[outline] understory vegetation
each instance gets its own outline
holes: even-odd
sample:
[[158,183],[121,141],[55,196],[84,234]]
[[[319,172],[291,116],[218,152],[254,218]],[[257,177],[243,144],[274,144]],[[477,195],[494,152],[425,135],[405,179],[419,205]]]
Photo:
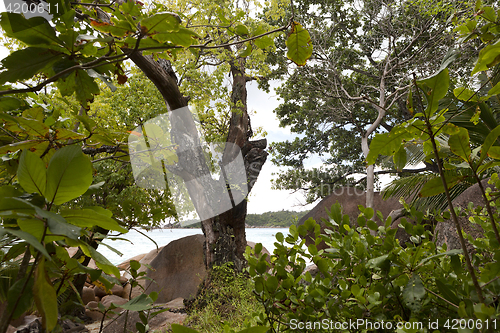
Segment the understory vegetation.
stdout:
[[253,282],[248,278],[248,274],[240,273],[236,273],[232,263],[221,266],[214,266],[211,271],[209,277],[197,298],[187,306],[188,317],[184,324],[200,332],[215,333],[223,333],[233,330],[239,330],[256,325],[255,313],[261,313],[264,309],[262,305],[258,302],[253,290]]

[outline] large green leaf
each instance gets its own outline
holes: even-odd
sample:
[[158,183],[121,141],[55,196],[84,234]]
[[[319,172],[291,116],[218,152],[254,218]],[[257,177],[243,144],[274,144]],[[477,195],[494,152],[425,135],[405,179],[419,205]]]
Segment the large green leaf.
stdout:
[[42,324],[47,332],[51,332],[56,326],[58,319],[58,305],[56,292],[50,281],[47,273],[45,270],[45,261],[43,258],[38,264],[35,275],[35,282],[33,290],[34,298],[37,308],[42,317]]
[[141,311],[151,309],[153,305],[152,306],[153,300],[146,294],[140,294],[139,296],[132,299],[128,302],[122,305],[119,305],[120,308],[131,311]]
[[[445,191],[440,175],[426,182],[422,188],[419,194],[420,197],[427,197],[436,195],[445,192]],[[463,177],[459,176],[445,176],[446,181],[448,189],[450,189],[461,181]]]
[[45,196],[48,201],[58,205],[76,198],[85,193],[92,182],[92,167],[91,163],[78,146],[67,146],[58,150],[51,159],[47,171],[47,182]]
[[9,306],[6,308],[12,310],[17,301],[17,306],[16,306],[12,315],[14,319],[18,318],[24,313],[29,310],[33,303],[33,295],[32,291],[33,287],[33,279],[31,276],[26,286],[23,291],[23,287],[26,282],[27,276],[14,283],[7,293],[7,301]]
[[396,127],[389,133],[376,134],[372,140],[370,144],[370,148],[369,153],[366,159],[369,165],[374,164],[379,154],[383,155],[390,156],[397,152],[403,144],[404,141],[412,139],[412,134],[408,132],[405,128],[398,128]]
[[185,28],[181,28],[177,31],[173,32],[159,32],[152,35],[152,38],[162,43],[167,42],[171,42],[176,45],[187,47],[191,46],[194,43],[195,39],[200,37],[193,31]]
[[53,234],[62,235],[67,237],[71,239],[77,240],[81,233],[81,229],[67,222],[64,217],[56,213],[40,209],[37,209],[37,213],[42,217],[47,219],[47,223],[50,230]]
[[88,101],[92,101],[95,95],[100,93],[99,87],[92,77],[89,76],[86,71],[82,70],[76,70],[69,75],[65,78],[62,78],[57,81],[57,85],[59,89],[62,96],[71,96],[74,91],[79,102],[85,105]]
[[27,217],[34,216],[35,212],[34,206],[28,202],[22,199],[9,197],[3,197],[0,201],[0,217]]
[[[120,277],[120,273],[118,268],[114,265],[105,257],[100,253],[94,249],[90,246],[88,246],[85,248],[81,247],[85,254],[95,260],[97,266],[104,272],[109,275],[113,275],[117,277],[118,278]],[[85,253],[85,249],[87,249],[89,253]]]
[[469,161],[471,153],[470,142],[468,131],[464,128],[460,128],[459,134],[451,135],[448,141],[448,145],[449,145],[452,152],[456,155],[460,157],[467,162]]
[[18,180],[20,184],[27,193],[34,193],[36,192],[43,196],[45,192],[46,182],[46,169],[44,164],[42,160],[35,154],[28,150],[24,150],[20,158],[17,173]]
[[488,153],[488,152],[491,147],[495,142],[500,134],[500,125],[493,130],[489,133],[485,139],[481,149],[481,153],[480,157],[479,164],[487,157]]
[[180,19],[178,15],[172,13],[164,12],[162,13],[158,13],[146,18],[141,21],[141,27],[144,33],[149,33],[147,34],[162,32],[169,32],[178,31],[180,27]]
[[440,72],[428,78],[421,80],[417,81],[417,85],[424,90],[427,103],[427,107],[425,112],[429,118],[437,111],[440,100],[445,97],[448,90],[449,84],[449,78],[448,69],[445,69]]
[[29,19],[24,18],[22,14],[3,12],[1,15],[0,24],[8,37],[11,37],[19,40],[28,45],[33,46],[33,45],[42,46],[53,44],[63,45],[62,41],[56,36],[54,29],[44,17],[33,17]]
[[403,291],[403,299],[407,307],[413,312],[417,312],[421,309],[422,301],[426,293],[424,287],[420,278],[418,274],[414,274],[411,278]]
[[82,227],[90,227],[98,226],[103,228],[107,230],[112,230],[121,232],[125,234],[128,230],[120,226],[115,220],[110,217],[104,215],[92,209],[76,209],[72,210],[65,210],[60,212],[61,216],[62,216],[70,223]]
[[14,52],[2,60],[2,65],[6,70],[0,74],[0,83],[2,84],[6,82],[15,82],[19,80],[24,80],[32,78],[37,73],[61,57],[60,54],[51,50],[37,47],[29,47]]
[[312,54],[313,47],[310,36],[308,31],[302,27],[299,23],[293,21],[292,26],[292,30],[289,35],[286,41],[287,50],[287,57],[299,66],[304,66],[309,58]]

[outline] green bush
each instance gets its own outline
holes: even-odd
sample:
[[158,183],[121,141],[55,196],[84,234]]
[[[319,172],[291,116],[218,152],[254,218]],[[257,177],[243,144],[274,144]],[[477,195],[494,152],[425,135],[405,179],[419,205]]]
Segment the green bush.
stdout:
[[[319,226],[312,218],[299,227],[291,226],[287,237],[280,233],[276,235],[276,248],[270,259],[261,252],[261,246],[256,246],[254,255],[249,248],[246,254],[249,265],[248,271],[255,284],[254,291],[265,310],[259,316],[257,323],[270,326],[272,332],[287,332],[299,330],[303,332],[438,332],[456,331],[452,325],[467,327],[458,332],[486,331],[486,326],[500,328],[497,301],[500,294],[499,263],[500,253],[498,244],[493,244],[490,224],[485,221],[485,215],[481,208],[469,211],[485,230],[486,239],[472,240],[475,247],[474,264],[480,271],[483,293],[489,296],[484,304],[479,303],[460,250],[447,251],[441,247],[437,247],[427,226],[420,223],[413,225],[404,220],[400,224],[412,237],[413,243],[407,243],[404,249],[395,238],[396,229],[390,229],[391,219],[386,219],[385,226],[379,227],[371,219],[374,213],[371,208],[362,208],[356,227],[350,227],[348,215],[341,215],[341,207],[337,202],[329,213],[329,221],[325,221],[332,229],[321,235]],[[309,232],[315,232],[315,243],[305,248],[305,240],[300,239]],[[319,271],[315,276],[305,269],[308,259],[316,265]],[[329,248],[318,251],[317,246],[323,240]],[[371,235],[370,230],[375,231],[376,235]]]

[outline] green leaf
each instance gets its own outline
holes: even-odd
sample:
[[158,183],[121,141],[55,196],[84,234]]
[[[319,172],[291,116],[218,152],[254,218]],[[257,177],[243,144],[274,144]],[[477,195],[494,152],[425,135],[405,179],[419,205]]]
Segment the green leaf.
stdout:
[[401,145],[399,149],[396,152],[393,157],[394,165],[395,163],[396,170],[400,171],[406,166],[407,158],[407,154],[404,145]]
[[434,255],[427,257],[420,261],[419,266],[420,266],[432,259],[441,257],[446,255],[453,256],[459,254],[460,254],[464,251],[461,249],[453,249],[455,250],[451,250]]
[[2,96],[4,97],[0,97],[0,111],[8,111],[15,110],[21,107],[25,102],[20,99],[14,97],[8,96]]
[[194,43],[195,39],[200,37],[193,31],[185,28],[180,28],[178,31],[170,33],[169,32],[163,33],[157,33],[152,36],[152,38],[162,43],[169,41],[176,45],[187,47],[191,46]]
[[249,34],[249,30],[248,29],[245,25],[241,24],[239,24],[235,26],[235,33],[240,36],[244,36]]
[[29,47],[14,52],[2,60],[2,64],[7,70],[0,74],[0,84],[7,82],[15,82],[19,80],[24,80],[32,78],[36,74],[49,65],[61,58],[60,54],[47,49],[34,47]]
[[269,292],[274,292],[277,290],[278,286],[278,280],[276,276],[270,275],[265,282],[266,288]]
[[427,102],[427,107],[425,112],[429,118],[438,110],[439,101],[444,98],[448,90],[449,84],[449,78],[448,69],[445,69],[440,72],[428,78],[421,80],[417,81],[417,85],[424,90],[425,95]]
[[45,270],[45,260],[42,258],[38,264],[35,274],[35,282],[33,290],[35,303],[39,312],[42,317],[42,325],[46,330],[47,332],[51,332],[56,326],[58,319],[58,305],[56,292],[51,283],[47,273]]
[[151,309],[153,306],[153,300],[146,294],[140,294],[140,295],[134,298],[128,302],[122,305],[119,305],[120,308],[131,311],[142,311]]
[[172,13],[166,12],[158,13],[148,17],[144,19],[140,23],[144,33],[150,34],[160,32],[171,32],[178,31],[180,27],[180,23],[181,21],[178,15]]
[[173,333],[199,333],[199,332],[193,329],[177,324],[172,324],[171,327]]
[[67,146],[58,150],[51,159],[47,171],[47,182],[45,196],[48,201],[58,205],[76,198],[85,193],[92,182],[92,167],[91,163],[88,159],[82,152],[80,146]]
[[481,153],[479,163],[480,165],[488,155],[488,152],[493,144],[495,143],[497,139],[500,135],[500,125],[499,125],[490,132],[485,139],[481,149]]
[[297,66],[304,66],[312,54],[313,47],[310,36],[308,31],[302,27],[299,23],[293,21],[292,25],[292,29],[286,41],[287,50],[287,57],[294,62]]
[[403,291],[403,299],[406,305],[412,312],[416,312],[420,311],[422,303],[423,297],[424,299],[426,293],[424,287],[420,278],[417,274],[413,274],[411,278]]
[[33,217],[36,211],[33,205],[23,199],[7,197],[3,197],[0,201],[0,217]]
[[33,17],[29,19],[24,18],[22,14],[3,12],[1,16],[0,24],[8,37],[11,37],[17,39],[30,46],[34,45],[41,46],[55,44],[63,45],[62,41],[57,37],[54,29],[44,17]]
[[366,159],[368,164],[370,165],[375,163],[378,156],[379,155],[391,156],[399,150],[401,146],[404,142],[412,139],[412,134],[403,127],[394,127],[390,133],[385,133],[381,134],[377,133],[372,140],[370,144],[370,150]]
[[440,280],[441,279],[436,279],[435,281],[438,289],[441,295],[446,299],[457,306],[459,305],[460,301],[456,294],[452,291],[445,282]]
[[[119,269],[100,253],[94,249],[90,246],[87,246],[86,249],[87,249],[89,253],[91,258],[95,260],[97,266],[104,272],[109,275],[113,275],[117,277],[118,278],[120,278],[120,274]],[[83,247],[82,250],[84,250]]]
[[470,142],[468,131],[464,128],[460,128],[459,134],[451,135],[448,141],[448,145],[449,145],[452,152],[456,155],[462,158],[464,161],[469,162],[470,160],[471,150],[469,140]]
[[388,260],[389,255],[387,254],[374,258],[370,259],[367,264],[367,267],[372,268],[381,268],[385,265]]
[[[422,188],[419,194],[420,197],[427,197],[436,195],[445,192],[443,184],[440,175],[426,182]],[[462,176],[451,176],[445,175],[445,178],[448,188],[449,189],[456,185],[456,184],[462,180]]]
[[495,86],[488,91],[488,97],[494,96],[500,94],[500,82],[498,82]]
[[128,230],[122,227],[113,219],[99,213],[94,210],[90,209],[72,209],[70,210],[64,210],[60,212],[61,216],[65,218],[67,222],[80,227],[86,227],[91,228],[95,226],[98,226],[104,229],[118,231],[125,234]]
[[17,301],[17,305],[14,310],[13,315],[14,320],[19,317],[27,311],[32,306],[33,298],[33,280],[31,277],[23,292],[23,287],[26,281],[26,276],[13,284],[8,291],[7,295],[8,309],[12,310]]
[[492,146],[488,151],[488,156],[495,159],[500,159],[500,147],[498,146]]
[[477,93],[471,90],[464,87],[458,87],[460,88],[455,88],[453,92],[456,98],[462,101],[471,102],[477,102],[481,101]]
[[4,228],[0,228],[0,233],[5,232],[6,232],[26,241],[26,242],[32,246],[50,260],[51,258],[50,256],[44,247],[36,237],[29,233],[19,230],[10,229]]
[[40,209],[37,209],[37,214],[47,219],[47,223],[50,230],[53,234],[62,235],[67,237],[71,239],[77,240],[81,234],[81,229],[71,224],[67,223],[65,219],[60,215],[56,214],[56,213]]
[[246,45],[245,49],[241,50],[241,51],[238,56],[244,58],[244,57],[248,57],[252,52],[253,48],[251,43],[247,42]]
[[495,65],[494,64],[498,61],[500,52],[500,39],[496,43],[489,45],[485,47],[479,52],[479,56],[477,62],[476,60],[476,65],[471,74],[472,75],[480,71],[484,71]]
[[18,180],[20,184],[27,193],[38,193],[43,196],[45,192],[46,182],[46,169],[43,161],[35,154],[28,150],[24,150],[20,158],[17,173]]

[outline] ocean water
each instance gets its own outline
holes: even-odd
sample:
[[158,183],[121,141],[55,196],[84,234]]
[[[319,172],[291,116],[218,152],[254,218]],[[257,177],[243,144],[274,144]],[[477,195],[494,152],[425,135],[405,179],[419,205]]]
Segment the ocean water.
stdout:
[[[149,239],[135,230],[128,231],[130,232],[119,237],[128,240],[114,240],[106,239],[104,244],[111,246],[122,254],[121,256],[105,246],[100,245],[97,250],[102,254],[113,264],[117,265],[124,261],[140,254],[147,253],[152,250],[156,249],[156,245]],[[143,231],[146,235],[155,241],[159,247],[166,245],[172,241],[188,236],[198,234],[203,234],[201,229],[156,229],[151,231]],[[288,228],[246,228],[246,235],[247,241],[251,241],[257,243],[262,243],[265,248],[271,253],[273,252],[276,233],[281,232],[286,236],[288,232]]]

